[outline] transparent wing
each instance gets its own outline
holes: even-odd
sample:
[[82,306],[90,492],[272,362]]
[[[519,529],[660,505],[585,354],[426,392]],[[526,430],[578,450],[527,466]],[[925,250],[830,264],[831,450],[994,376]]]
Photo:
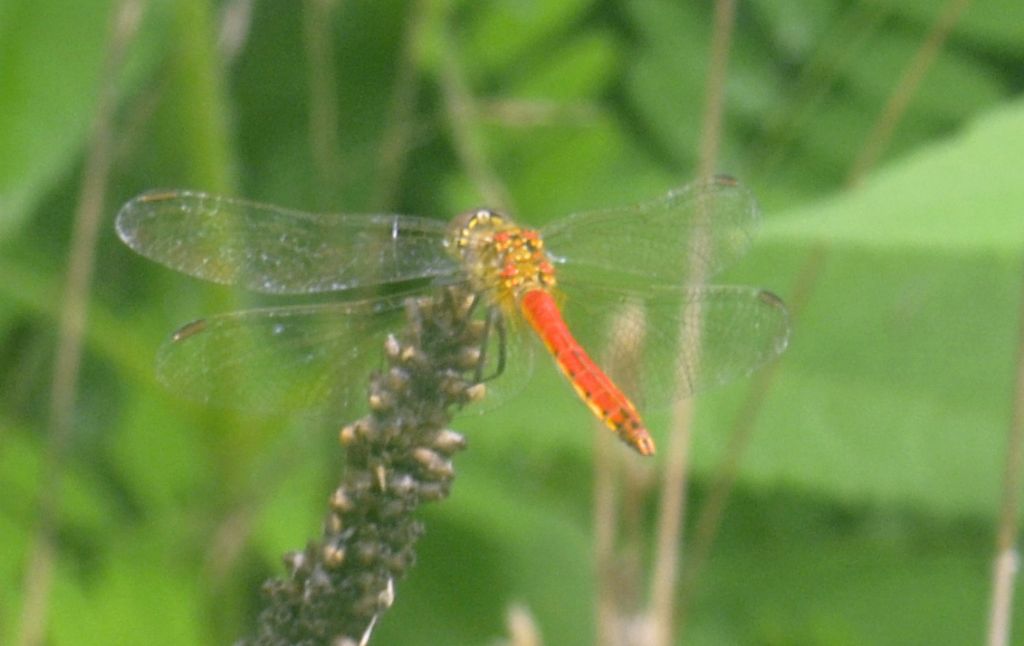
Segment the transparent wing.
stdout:
[[573,285],[562,307],[566,322],[589,354],[643,410],[660,408],[674,400],[741,378],[781,353],[787,345],[789,329],[787,311],[779,298],[767,291],[746,286],[711,286],[683,287],[663,284],[625,289],[588,284]]
[[692,183],[670,192],[663,198],[627,207],[571,215],[552,223],[543,232],[548,250],[557,266],[558,275],[568,280],[584,280],[615,285],[632,285],[638,277],[669,284],[698,284],[730,264],[745,253],[759,219],[759,210],[752,194],[732,177],[717,176]]
[[305,213],[247,201],[184,191],[146,193],[128,202],[118,213],[116,227],[120,238],[137,253],[181,272],[218,283],[236,284],[257,292],[281,294],[314,293],[448,275],[457,270],[454,262],[447,256],[442,244],[447,225],[441,222],[419,217],[392,215],[334,215]]
[[[360,301],[246,310],[209,317],[183,326],[160,348],[157,361],[158,379],[172,391],[191,400],[259,414],[280,411],[322,413],[337,419],[365,409],[369,376],[384,366],[384,342],[389,333],[400,334],[406,325],[405,294]],[[497,374],[504,344],[504,369],[487,383],[487,398],[468,409],[477,413],[494,408],[519,391],[527,381],[532,365],[531,348],[515,333],[507,334],[490,333],[479,375],[485,378]]]
[[214,316],[196,321],[181,328],[160,349],[157,360],[158,379],[172,391],[192,400],[250,412],[330,410],[340,412],[360,407],[365,402],[369,373],[382,364],[384,341],[388,330],[398,330],[403,320],[403,296],[363,301],[247,310]]

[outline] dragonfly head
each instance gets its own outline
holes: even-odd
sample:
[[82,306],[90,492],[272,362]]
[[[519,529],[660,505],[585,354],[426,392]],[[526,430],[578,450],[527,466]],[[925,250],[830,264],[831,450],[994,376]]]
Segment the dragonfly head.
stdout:
[[554,269],[546,255],[539,232],[522,228],[502,213],[485,209],[479,209],[458,215],[450,224],[445,244],[450,254],[461,263],[468,276],[477,288],[491,294],[493,300],[509,307],[528,291],[535,289],[548,289],[555,286]]
[[495,233],[512,226],[511,220],[499,212],[488,209],[477,209],[465,212],[453,218],[449,225],[445,241],[445,246],[449,253],[459,260],[464,262],[475,259],[483,248],[490,245]]

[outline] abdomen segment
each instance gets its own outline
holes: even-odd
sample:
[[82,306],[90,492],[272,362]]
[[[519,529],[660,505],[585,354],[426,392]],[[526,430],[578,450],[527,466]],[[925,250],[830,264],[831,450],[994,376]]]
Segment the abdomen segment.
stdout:
[[522,297],[520,305],[526,318],[555,358],[556,362],[580,397],[596,416],[600,419],[624,441],[643,455],[652,455],[655,451],[655,445],[632,402],[594,362],[571,334],[551,293],[543,288],[527,291]]

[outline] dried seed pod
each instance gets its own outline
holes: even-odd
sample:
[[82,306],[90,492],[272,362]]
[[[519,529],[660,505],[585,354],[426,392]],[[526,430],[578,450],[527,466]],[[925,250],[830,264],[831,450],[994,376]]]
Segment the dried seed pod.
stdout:
[[460,349],[457,363],[459,367],[465,370],[469,370],[477,367],[480,363],[483,354],[482,349],[478,346],[466,346]]
[[478,383],[470,386],[465,390],[465,396],[466,402],[477,402],[483,399],[486,395],[486,385],[483,383]]
[[385,467],[380,464],[376,464],[373,469],[374,478],[379,491],[383,492],[387,491],[387,472]]
[[450,429],[445,428],[437,431],[430,441],[430,446],[436,450],[447,455],[450,455],[465,448],[467,443],[464,436]]
[[388,334],[384,343],[384,351],[386,357],[393,360],[399,357],[401,350],[401,346],[397,338],[394,334]]
[[391,476],[388,480],[387,487],[391,492],[399,496],[405,496],[415,490],[416,485],[416,481],[409,473],[398,473]]
[[465,392],[468,387],[467,382],[462,378],[461,374],[453,373],[444,376],[441,381],[440,386],[441,392],[455,401],[461,401],[465,396]]
[[448,487],[447,483],[441,482],[424,482],[419,488],[419,494],[422,499],[426,501],[440,501],[448,495]]
[[301,551],[292,551],[286,553],[283,558],[285,566],[288,571],[290,576],[295,576],[295,574],[304,569],[308,563],[305,553]]
[[371,563],[381,557],[382,552],[380,544],[369,542],[358,542],[354,548],[356,557],[360,563],[366,565]]
[[433,450],[425,447],[418,447],[412,451],[412,457],[423,466],[425,472],[435,479],[441,478],[451,477],[454,473],[451,462],[440,454]]
[[354,504],[351,498],[343,487],[339,487],[330,495],[329,502],[331,509],[337,512],[344,513],[352,511],[354,507]]
[[324,530],[326,534],[340,534],[343,528],[343,519],[339,514],[332,512],[325,517]]
[[387,371],[385,382],[388,389],[397,393],[403,393],[411,380],[411,378],[407,370],[397,366],[394,366]]
[[404,363],[413,367],[422,368],[429,365],[429,358],[418,348],[414,346],[405,346],[400,353],[400,360]]
[[332,568],[340,567],[345,561],[346,551],[343,545],[336,541],[327,541],[322,548],[322,558],[325,565]]
[[386,411],[394,407],[395,399],[392,393],[385,390],[378,390],[369,394],[368,400],[371,410],[378,413]]
[[350,424],[343,427],[342,428],[339,433],[339,442],[344,447],[348,447],[355,443],[357,438],[355,425]]

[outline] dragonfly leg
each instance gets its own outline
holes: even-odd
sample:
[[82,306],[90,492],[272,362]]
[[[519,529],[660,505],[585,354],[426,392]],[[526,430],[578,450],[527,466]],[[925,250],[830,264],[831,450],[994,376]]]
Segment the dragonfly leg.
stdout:
[[[502,346],[499,355],[499,366],[494,375],[484,377],[483,372],[486,365],[489,337],[492,327],[496,327],[500,318],[494,307],[489,307],[480,341],[480,355],[475,364],[472,382],[477,383],[492,379],[501,374],[504,367],[504,336],[502,336]],[[473,319],[473,314],[483,301],[483,296],[479,293],[475,293],[469,302],[464,319],[467,326]]]
[[[498,307],[489,307],[481,340],[481,354],[474,373],[474,382],[479,383],[492,380],[498,377],[504,372],[507,355],[507,331],[504,318]],[[492,329],[496,332],[498,339],[498,350],[497,365],[493,373],[484,377],[483,372],[487,362],[487,350],[489,346],[490,336]]]
[[[504,372],[507,355],[507,338],[505,321],[499,308],[492,305],[487,307],[487,312],[484,318],[484,325],[480,338],[480,354],[475,363],[473,378],[473,383],[482,383],[496,378]],[[497,365],[493,373],[485,376],[484,371],[487,365],[489,341],[492,330],[498,334],[498,350]],[[465,314],[462,318],[467,326],[474,319],[473,314],[484,300],[484,296],[478,293],[472,296],[467,307]]]
[[472,315],[483,300],[482,294],[478,292],[473,295],[468,306],[466,316],[464,317],[467,322],[472,320]]

